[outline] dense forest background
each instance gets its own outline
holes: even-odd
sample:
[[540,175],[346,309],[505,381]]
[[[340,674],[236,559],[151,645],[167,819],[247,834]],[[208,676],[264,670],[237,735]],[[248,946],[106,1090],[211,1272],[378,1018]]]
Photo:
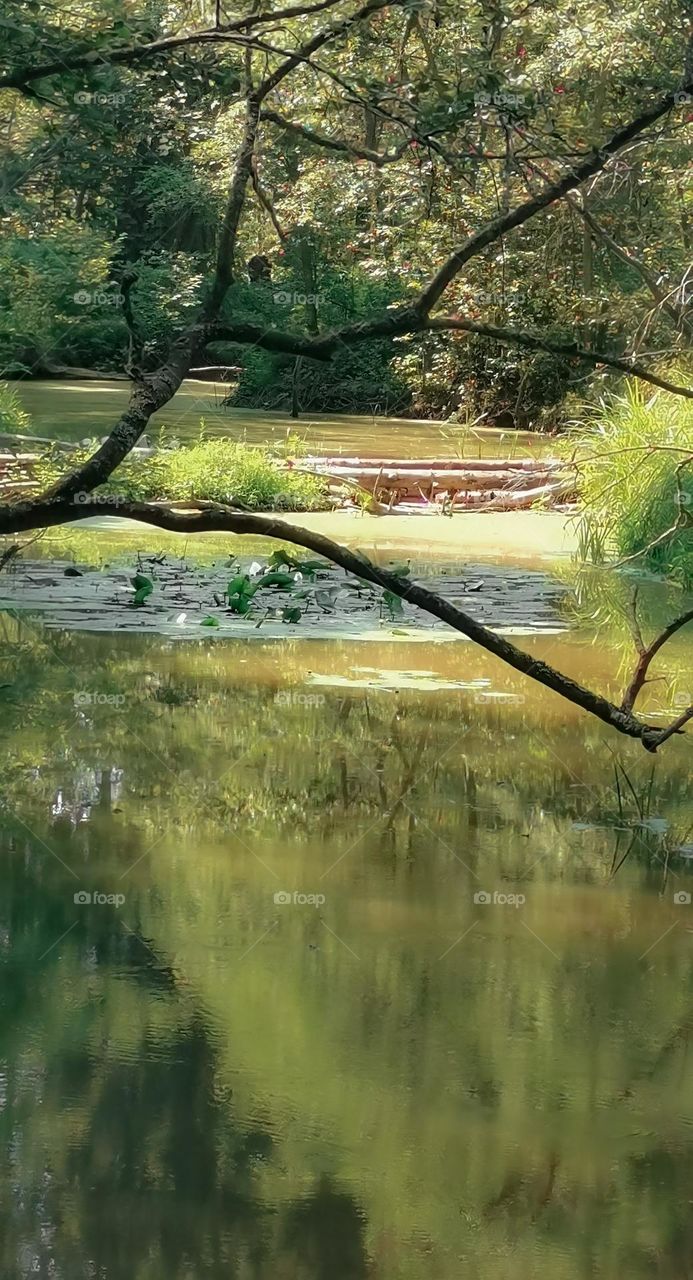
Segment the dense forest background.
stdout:
[[[374,14],[331,50],[328,66],[317,56],[286,78],[266,102],[225,311],[237,320],[308,333],[323,332],[407,303],[459,241],[581,159],[654,95],[675,89],[684,73],[686,4],[655,0],[456,3],[452,0],[415,0]],[[132,352],[132,322],[141,331],[140,366],[153,369],[200,304],[213,259],[244,111],[244,49],[230,40],[181,44],[134,62],[114,60],[113,51],[193,28],[218,25],[229,16],[209,4],[85,3],[75,15],[68,6],[10,1],[0,22],[8,80],[26,64],[59,70],[0,96],[2,246],[0,250],[0,367],[11,377],[46,375],[75,366],[122,373]],[[674,368],[690,338],[691,238],[690,127],[693,99],[679,92],[673,111],[623,150],[604,173],[479,254],[450,285],[447,310],[488,323],[526,329]],[[599,391],[603,374],[546,351],[508,350],[483,335],[447,331],[379,340],[344,349],[327,365],[243,345],[219,344],[208,357],[241,369],[230,400],[244,406],[322,410],[479,418],[498,425],[553,427],[569,415],[576,399]],[[305,36],[306,17],[282,23],[282,47]],[[71,58],[89,49],[88,65],[71,68]],[[272,63],[272,29],[262,33]]]

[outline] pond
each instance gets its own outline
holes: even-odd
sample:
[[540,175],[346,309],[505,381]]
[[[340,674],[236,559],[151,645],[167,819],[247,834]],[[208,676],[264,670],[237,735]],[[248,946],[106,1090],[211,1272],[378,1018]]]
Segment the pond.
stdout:
[[[540,453],[550,447],[550,440],[530,433],[479,428],[470,433],[455,425],[440,422],[347,415],[305,415],[295,421],[286,413],[224,408],[221,403],[227,390],[221,383],[216,384],[187,380],[167,406],[152,417],[150,434],[154,440],[159,429],[165,429],[167,436],[185,441],[197,438],[203,417],[207,433],[236,437],[250,443],[283,446],[288,436],[299,436],[310,451],[323,454],[396,457],[515,456]],[[38,435],[74,441],[107,434],[127,405],[128,386],[125,382],[104,380],[79,382],[51,381],[16,382],[12,384],[33,421],[32,430]]]
[[[386,635],[374,640],[171,638],[47,629],[34,613],[2,615],[0,986],[0,1131],[2,1135],[0,1276],[133,1280],[398,1280],[529,1277],[546,1280],[686,1275],[693,1245],[693,1080],[689,1065],[693,1009],[690,741],[671,741],[656,759],[465,642],[415,644]],[[626,640],[608,589],[586,606],[613,611],[598,639],[586,623],[521,641],[538,655],[613,693],[622,684]],[[653,714],[680,703],[692,646],[679,636],[648,695]],[[647,626],[664,604],[653,594]]]

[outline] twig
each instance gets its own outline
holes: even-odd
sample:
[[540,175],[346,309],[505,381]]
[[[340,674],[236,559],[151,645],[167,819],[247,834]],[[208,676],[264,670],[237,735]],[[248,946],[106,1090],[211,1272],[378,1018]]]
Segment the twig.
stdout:
[[639,649],[639,659],[630,682],[625,691],[621,705],[624,710],[631,711],[638,695],[646,682],[648,670],[653,659],[667,641],[679,630],[693,620],[693,609],[690,609],[669,623],[649,645]]

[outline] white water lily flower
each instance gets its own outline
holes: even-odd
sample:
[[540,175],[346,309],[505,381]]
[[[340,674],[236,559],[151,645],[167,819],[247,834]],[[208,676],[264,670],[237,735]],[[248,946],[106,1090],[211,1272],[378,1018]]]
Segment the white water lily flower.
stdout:
[[255,561],[251,563],[251,564],[247,572],[251,578],[252,577],[257,575],[263,571],[263,566],[259,562]]
[[181,624],[186,620],[187,615],[184,611],[177,616],[175,620],[177,624]]

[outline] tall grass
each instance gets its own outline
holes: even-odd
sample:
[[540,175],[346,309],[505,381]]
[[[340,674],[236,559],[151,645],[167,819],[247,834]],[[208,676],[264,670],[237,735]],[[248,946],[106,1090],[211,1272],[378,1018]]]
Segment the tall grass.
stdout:
[[31,420],[29,415],[23,408],[19,397],[15,389],[5,382],[0,382],[0,431],[9,434],[28,434],[31,429]]
[[[193,445],[162,449],[147,458],[129,456],[97,492],[137,501],[197,499],[227,503],[234,499],[257,511],[277,510],[290,511],[320,510],[328,507],[325,480],[320,477],[296,472],[281,466],[268,449],[249,445],[223,437],[201,438]],[[34,473],[41,489],[54,482],[63,474],[91,456],[93,449],[87,447],[71,452],[67,457],[57,451],[46,455]]]
[[693,585],[693,403],[662,391],[647,396],[640,385],[633,385],[622,395],[610,397],[587,420],[571,430],[566,445],[579,463],[578,491],[582,509],[578,521],[578,549],[581,559],[595,563],[629,560],[633,567],[668,575],[685,586]]

